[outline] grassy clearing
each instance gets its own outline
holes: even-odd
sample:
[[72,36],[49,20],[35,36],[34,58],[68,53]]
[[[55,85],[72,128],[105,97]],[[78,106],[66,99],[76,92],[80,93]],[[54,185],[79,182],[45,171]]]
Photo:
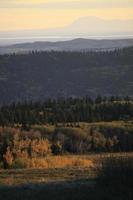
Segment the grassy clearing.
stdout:
[[[23,159],[20,160],[21,163],[17,163],[17,168],[22,168],[22,165],[24,169],[25,168],[30,169],[28,168],[35,169],[42,169],[40,168],[46,169],[69,168],[77,167],[88,168],[93,166],[93,161],[88,158],[89,157],[81,156],[46,156],[48,157],[41,158]],[[15,166],[12,167],[15,168]]]
[[33,169],[15,170],[10,170],[0,171],[0,186],[16,186],[26,184],[44,184],[54,182],[62,182],[82,180],[81,182],[87,179],[89,180],[94,178],[95,174],[90,170],[87,168],[65,168],[63,169]]
[[[133,200],[133,193],[132,189],[133,185],[133,154],[126,154],[104,154],[100,155],[78,156],[64,156],[63,160],[64,159],[76,160],[81,158],[90,160],[94,163],[92,167],[79,166],[57,168],[35,169],[11,170],[0,170],[0,200],[36,200],[44,200],[42,199],[51,200],[104,200]],[[59,157],[55,157],[55,161],[56,159]]]
[[[70,125],[70,127],[73,126],[71,127],[76,127],[77,123],[78,124],[78,128],[80,129],[84,129],[94,127],[104,126],[107,127],[126,127],[128,126],[133,128],[133,122],[132,120],[124,121],[120,120],[122,121],[103,122],[105,121],[97,122],[93,122],[87,123],[83,122],[75,123],[58,123],[57,125],[58,127],[62,127]],[[48,124],[46,125],[36,125],[32,126],[33,129],[42,131],[50,134],[51,133],[55,130],[55,126],[53,125]]]
[[0,170],[0,185],[13,185],[31,183],[39,183],[55,181],[69,181],[73,180],[90,178],[94,176],[93,168],[94,164],[93,156],[81,156],[68,155],[64,156],[51,156],[44,158],[40,158],[29,160],[29,163],[27,163],[28,168],[24,169],[16,169]]
[[60,181],[72,181],[90,179],[95,179],[97,174],[97,171],[101,165],[102,162],[108,158],[112,157],[118,158],[133,157],[133,153],[122,153],[110,154],[106,153],[108,154],[99,154],[81,155],[77,155],[55,156],[51,156],[47,158],[40,161],[42,163],[34,163],[37,164],[33,167],[35,168],[23,169],[16,169],[0,170],[0,185],[14,185],[32,183],[45,183],[53,181],[57,182]]
[[83,158],[80,156],[51,156],[44,158],[42,158],[38,159],[40,158],[34,159],[34,158],[31,160],[30,161],[31,166],[28,167],[35,168],[43,168],[47,169],[51,168],[49,169],[58,168],[64,168],[79,167],[86,168],[93,167],[93,162],[87,158],[83,157]]

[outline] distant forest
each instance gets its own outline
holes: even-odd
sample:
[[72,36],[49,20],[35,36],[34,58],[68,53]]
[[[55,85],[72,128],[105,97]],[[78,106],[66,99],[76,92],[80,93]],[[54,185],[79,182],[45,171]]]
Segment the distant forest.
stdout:
[[31,52],[27,54],[22,54],[0,55],[0,104],[7,103],[25,101],[42,101],[49,97],[55,98],[60,96],[69,97],[73,96],[76,97],[82,97],[86,95],[93,97],[95,97],[99,94],[103,96],[109,96],[113,95],[124,96],[133,96],[133,47],[128,48],[120,49],[112,51],[100,52],[57,52],[53,51],[49,52]]
[[133,99],[128,96],[124,98],[116,96],[106,97],[97,96],[96,100],[86,96],[87,97],[81,98],[70,98],[64,99],[66,98],[61,97],[57,99],[50,99],[50,98],[43,102],[34,102],[14,103],[0,107],[0,126],[8,126],[20,124],[23,128],[28,129],[32,125],[37,124],[41,125],[42,124],[50,124],[55,125],[58,123],[71,123],[76,122],[74,123],[83,122],[98,122],[103,121],[108,122],[110,121],[129,120],[133,119]]

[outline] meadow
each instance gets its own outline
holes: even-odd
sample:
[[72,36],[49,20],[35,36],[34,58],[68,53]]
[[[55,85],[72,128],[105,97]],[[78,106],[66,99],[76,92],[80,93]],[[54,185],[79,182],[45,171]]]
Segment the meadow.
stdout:
[[62,166],[62,164],[56,168],[56,166],[50,166],[46,168],[37,169],[16,169],[0,170],[0,199],[7,199],[5,200],[14,199],[19,200],[23,199],[25,200],[34,199],[32,200],[38,199],[40,200],[45,199],[49,200],[58,199],[64,199],[62,200],[73,199],[78,200],[83,199],[87,200],[89,199],[96,200],[100,199],[117,200],[132,200],[133,196],[132,188],[133,184],[132,182],[133,174],[133,154],[129,153],[117,154],[113,153],[113,154],[90,155],[86,156],[82,155],[78,156],[64,156],[63,160],[64,159],[71,161],[81,159],[83,163],[88,160],[88,166],[83,165],[71,166]]

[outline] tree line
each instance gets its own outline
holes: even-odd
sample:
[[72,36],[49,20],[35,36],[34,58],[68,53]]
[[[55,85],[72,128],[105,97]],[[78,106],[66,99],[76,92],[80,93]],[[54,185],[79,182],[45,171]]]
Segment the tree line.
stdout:
[[23,128],[29,128],[35,124],[48,124],[69,123],[87,122],[112,121],[125,120],[129,120],[133,119],[133,103],[132,98],[128,97],[116,97],[118,96],[104,97],[98,96],[94,99],[86,96],[82,98],[65,98],[61,97],[57,99],[48,99],[43,102],[33,102],[13,103],[9,105],[4,105],[0,107],[0,126],[7,126],[22,125]]

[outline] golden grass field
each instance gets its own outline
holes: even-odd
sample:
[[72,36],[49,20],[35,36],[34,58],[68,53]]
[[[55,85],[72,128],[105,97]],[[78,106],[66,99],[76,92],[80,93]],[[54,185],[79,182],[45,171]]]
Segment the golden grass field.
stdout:
[[43,159],[42,158],[38,159],[34,159],[30,160],[29,164],[29,168],[25,169],[11,169],[5,170],[1,169],[0,172],[0,186],[5,185],[16,185],[34,183],[43,183],[63,181],[70,181],[91,179],[91,180],[95,178],[96,177],[97,169],[105,158],[112,157],[133,157],[133,153],[103,153],[101,154],[79,155],[72,155],[54,156],[50,156]]

